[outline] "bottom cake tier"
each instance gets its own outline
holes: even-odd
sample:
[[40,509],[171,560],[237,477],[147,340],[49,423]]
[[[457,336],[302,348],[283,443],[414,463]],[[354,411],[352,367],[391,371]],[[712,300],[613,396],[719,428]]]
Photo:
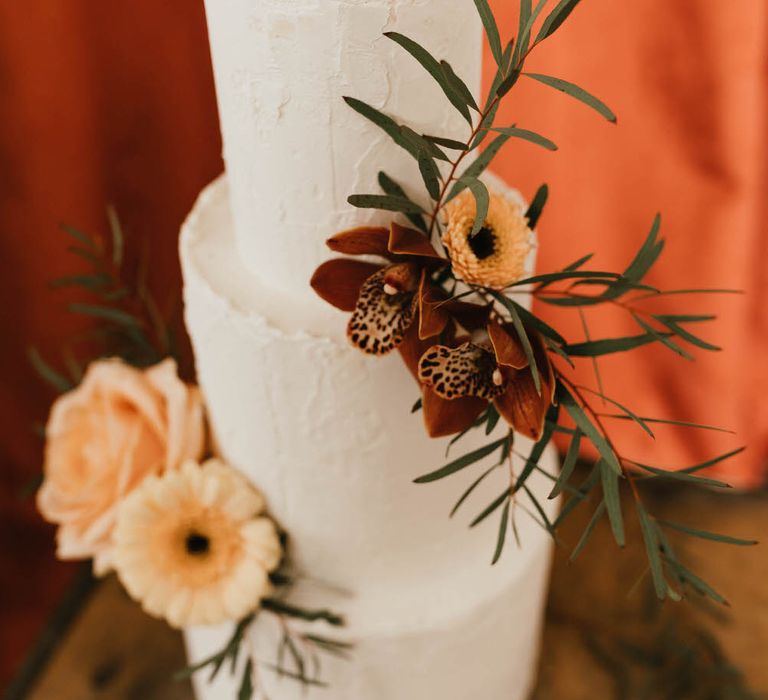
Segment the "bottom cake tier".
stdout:
[[[349,623],[342,631],[324,629],[323,633],[355,644],[348,661],[324,655],[320,677],[327,686],[306,686],[272,671],[280,640],[280,621],[270,613],[261,614],[246,641],[268,700],[300,698],[335,700],[521,700],[528,694],[534,675],[551,551],[550,536],[524,511],[533,509],[526,503],[515,512],[521,547],[510,541],[500,563],[489,565],[498,529],[498,516],[471,530],[466,524],[509,484],[510,474],[505,466],[481,483],[458,516],[448,518],[452,504],[479,474],[477,466],[433,484],[415,486],[412,479],[445,463],[446,441],[429,440],[418,416],[409,412],[418,390],[397,357],[368,358],[345,344],[343,315],[302,294],[294,298],[268,290],[241,264],[234,242],[225,176],[204,191],[183,229],[181,247],[187,324],[195,351],[199,382],[206,399],[214,440],[222,457],[264,490],[270,512],[289,534],[291,559],[302,581],[291,593],[291,602],[340,611]],[[233,630],[228,626],[187,630],[190,661],[195,662],[220,650]],[[200,700],[236,699],[240,673],[223,668],[211,685],[203,673],[195,682]],[[534,473],[527,484],[551,519],[558,504],[545,498],[552,485],[543,473]],[[492,437],[470,434],[454,448],[457,456],[504,434],[502,425]],[[551,475],[557,470],[557,456],[550,448],[539,465]],[[527,455],[531,442],[516,436],[515,451]],[[512,467],[519,473],[523,462],[515,457]]]

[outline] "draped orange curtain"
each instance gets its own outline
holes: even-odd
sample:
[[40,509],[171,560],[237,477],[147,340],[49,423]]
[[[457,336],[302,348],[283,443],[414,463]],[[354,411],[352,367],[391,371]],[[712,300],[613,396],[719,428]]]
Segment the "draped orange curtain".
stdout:
[[[668,297],[662,307],[668,313],[715,313],[718,321],[691,329],[725,349],[717,354],[695,350],[696,362],[688,362],[661,346],[606,358],[599,363],[607,393],[641,415],[718,425],[732,429],[736,435],[658,427],[655,443],[631,422],[614,424],[622,454],[647,462],[683,467],[747,443],[748,451],[722,466],[722,472],[734,486],[753,487],[763,483],[768,470],[768,360],[768,315],[762,295],[768,293],[768,5],[764,2],[584,0],[558,32],[532,54],[526,70],[568,79],[602,98],[620,117],[615,127],[576,101],[534,81],[521,79],[501,114],[501,122],[531,128],[553,139],[561,149],[554,154],[524,142],[507,145],[495,168],[530,199],[541,182],[550,184],[551,197],[539,226],[539,271],[556,270],[593,251],[593,269],[622,270],[644,239],[657,211],[662,213],[666,250],[647,282],[662,288],[737,287],[744,295]],[[630,316],[619,309],[586,312],[592,337],[617,337],[641,332]],[[575,341],[585,339],[579,314],[539,303],[536,310]],[[493,3],[507,37],[515,34],[519,3],[500,0]],[[586,360],[578,368],[579,383],[596,388],[592,365]],[[491,57],[486,55],[486,80],[490,79]],[[616,408],[596,402],[599,409],[614,413]]]
[[25,350],[34,343],[51,362],[59,362],[61,343],[87,324],[64,311],[77,294],[48,290],[47,283],[55,277],[80,271],[83,267],[65,250],[71,242],[57,227],[64,222],[91,233],[107,234],[105,205],[114,203],[133,246],[149,251],[152,285],[159,300],[181,292],[176,249],[179,227],[200,189],[221,170],[219,135],[202,0],[142,0],[93,2],[89,0],[0,0],[0,260],[3,268],[0,277],[0,456],[2,460],[0,504],[0,689],[5,685],[61,595],[73,568],[53,560],[53,529],[41,524],[31,500],[19,494],[41,469],[41,444],[33,425],[44,420],[53,394],[31,370]]
[[[733,428],[737,436],[659,430],[665,461],[678,465],[748,441],[751,449],[729,465],[731,482],[754,487],[763,479],[768,441],[766,395],[766,318],[759,295],[766,290],[765,184],[768,7],[758,2],[584,0],[567,25],[531,60],[530,69],[571,79],[603,97],[620,115],[619,127],[611,126],[581,106],[537,83],[517,88],[502,118],[543,132],[561,145],[559,154],[544,153],[527,144],[511,144],[497,162],[498,171],[530,197],[542,181],[550,184],[553,194],[540,226],[540,270],[552,270],[594,250],[599,268],[622,267],[638,247],[657,209],[663,211],[668,250],[651,283],[676,287],[711,285],[746,289],[748,296],[686,300],[685,311],[718,313],[721,319],[707,337],[727,349],[689,364],[659,348],[602,362],[607,390],[640,413],[720,424]],[[134,244],[150,248],[152,285],[159,298],[178,293],[177,230],[199,190],[221,170],[219,138],[202,0],[105,0],[0,0],[0,261],[0,315],[0,454],[3,462],[0,503],[0,687],[9,676],[59,597],[72,568],[53,561],[53,531],[39,522],[30,501],[18,498],[19,489],[40,471],[41,446],[32,425],[44,419],[52,395],[29,368],[25,348],[33,343],[55,360],[62,340],[85,325],[63,311],[75,294],[50,293],[47,280],[77,271],[57,224],[65,222],[91,232],[106,232],[105,204],[114,203]],[[634,333],[631,322],[619,313],[589,318],[596,337]],[[654,445],[631,425],[619,425],[627,455],[647,458]],[[578,317],[538,308],[577,340],[583,334]],[[496,8],[508,35],[513,32],[517,3],[497,0]],[[580,381],[594,384],[589,365],[584,364]]]

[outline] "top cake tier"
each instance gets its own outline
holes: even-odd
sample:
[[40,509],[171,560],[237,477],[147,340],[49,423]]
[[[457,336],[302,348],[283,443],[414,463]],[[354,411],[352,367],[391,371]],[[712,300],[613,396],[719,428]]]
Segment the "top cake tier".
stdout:
[[323,240],[342,228],[388,221],[387,213],[353,209],[346,200],[353,193],[380,193],[376,174],[383,169],[412,193],[424,190],[415,161],[385,134],[346,105],[342,98],[347,95],[360,99],[423,133],[467,139],[468,126],[451,106],[432,78],[401,48],[381,34],[392,29],[415,38],[439,58],[447,59],[476,94],[480,86],[482,29],[473,3],[468,0],[205,0],[238,251],[246,267],[268,287],[308,304],[319,304],[307,285],[313,269],[328,256]]

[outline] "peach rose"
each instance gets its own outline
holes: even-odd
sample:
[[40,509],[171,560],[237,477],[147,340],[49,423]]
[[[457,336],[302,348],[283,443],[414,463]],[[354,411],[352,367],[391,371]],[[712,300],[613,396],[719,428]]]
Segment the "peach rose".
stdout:
[[37,496],[38,508],[45,519],[59,525],[57,536],[57,555],[63,559],[94,558],[94,572],[101,576],[112,568],[111,538],[119,503],[148,475],[178,469],[186,459],[200,460],[203,454],[205,433],[202,401],[198,388],[184,384],[178,377],[175,363],[171,358],[145,370],[136,369],[117,359],[95,361],[89,366],[81,384],[55,401],[46,428],[44,479]]

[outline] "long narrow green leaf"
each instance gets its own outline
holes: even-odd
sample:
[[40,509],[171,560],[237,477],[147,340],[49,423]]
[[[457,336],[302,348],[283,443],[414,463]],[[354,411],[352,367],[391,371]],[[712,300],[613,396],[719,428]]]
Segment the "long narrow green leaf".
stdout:
[[[714,426],[690,422],[664,419],[645,417],[640,418],[646,423],[651,423],[666,424],[676,426],[707,430],[732,434],[735,434],[735,431]],[[618,414],[602,413],[601,417],[624,420],[632,420],[629,416],[622,414]]]
[[601,517],[605,511],[605,501],[602,500],[594,512],[584,531],[569,557],[569,562],[574,562],[587,543]]
[[417,478],[413,482],[418,484],[429,483],[446,477],[452,475],[491,454],[498,449],[509,439],[506,435],[505,437],[483,446],[453,461],[437,470]]
[[548,412],[548,419],[545,423],[544,429],[541,437],[532,447],[523,469],[517,477],[515,482],[513,491],[516,492],[525,487],[526,481],[536,468],[547,446],[550,442],[556,425],[559,418],[559,406],[552,406]]
[[700,594],[709,598],[722,605],[729,607],[728,601],[711,586],[706,582],[688,569],[676,559],[666,558],[667,565],[676,572],[679,578],[690,585]]
[[738,546],[753,546],[760,543],[755,540],[742,539],[689,527],[679,523],[663,520],[658,520],[659,524],[697,538]]
[[467,168],[462,174],[462,178],[455,183],[450,191],[446,201],[450,201],[467,187],[465,182],[467,178],[479,178],[510,137],[505,135],[501,135],[494,139],[488,146]]
[[507,307],[511,317],[512,322],[522,344],[523,348],[537,393],[541,395],[542,390],[540,373],[532,346],[526,330],[516,307],[513,305]]
[[635,462],[630,460],[634,464],[640,468],[654,475],[655,478],[675,481],[679,481],[702,486],[707,486],[717,488],[733,488],[728,484],[718,480],[709,478],[696,476],[687,472],[663,469]]
[[439,199],[441,191],[440,182],[440,174],[436,164],[430,155],[423,150],[419,155],[418,164],[421,175],[427,190],[431,198],[435,201]]
[[647,554],[655,590],[657,596],[660,600],[664,600],[667,594],[668,586],[663,574],[663,567],[659,550],[659,543],[657,535],[656,526],[651,520],[642,503],[637,503],[636,507]]
[[78,286],[90,290],[96,290],[108,285],[112,282],[111,276],[104,273],[95,274],[71,275],[54,279],[49,285],[53,288],[58,288],[74,286]]
[[497,469],[499,468],[500,464],[494,464],[479,476],[463,493],[452,509],[450,513],[449,517],[453,517],[455,514],[467,499],[486,478]]
[[528,225],[533,231],[536,227],[540,218],[549,196],[549,189],[547,184],[543,184],[539,188],[526,212],[525,216],[528,220]]
[[504,295],[500,292],[492,292],[492,296],[509,310],[511,315],[513,309],[523,321],[524,323],[532,326],[543,335],[562,345],[566,344],[565,339],[554,329],[514,300]]
[[72,383],[64,376],[53,369],[43,358],[39,351],[35,348],[29,348],[28,353],[29,360],[37,374],[54,389],[61,393],[68,391],[72,388]]
[[580,101],[595,110],[606,119],[613,123],[617,123],[617,118],[614,112],[603,102],[582,88],[568,81],[554,77],[536,73],[523,73],[525,76],[549,86]]
[[561,0],[558,4],[547,17],[543,23],[536,38],[535,43],[539,43],[553,34],[561,26],[581,0]]
[[[395,181],[381,170],[378,174],[378,181],[381,188],[387,195],[398,197],[411,201],[400,184]],[[427,232],[428,228],[422,215],[411,213],[406,215],[409,221],[422,231]]]
[[118,269],[122,265],[124,250],[124,235],[120,221],[115,209],[111,204],[107,208],[107,215],[112,236],[112,255],[113,263]]
[[661,339],[663,334],[649,332],[641,335],[596,340],[566,345],[563,350],[571,356],[576,357],[592,357],[629,351],[655,342]]
[[440,64],[447,81],[455,92],[459,94],[465,103],[471,108],[479,113],[480,111],[474,97],[465,82],[455,72],[452,66],[446,60],[441,60]]
[[431,142],[449,149],[452,150],[467,151],[469,147],[466,143],[453,139],[429,135],[421,135],[426,141]]
[[413,143],[404,137],[400,125],[391,118],[375,108],[360,100],[352,97],[343,97],[344,101],[353,109],[361,115],[376,125],[389,135],[396,144],[410,153],[414,158],[418,158],[419,149],[415,147]]
[[688,360],[693,360],[693,356],[672,340],[670,339],[671,333],[663,332],[656,329],[633,312],[632,316],[636,323],[650,335],[677,354]]
[[571,497],[565,504],[561,510],[553,525],[556,529],[562,522],[564,522],[577,506],[585,500],[600,478],[600,472],[595,462],[589,474]]
[[510,288],[537,283],[541,283],[542,285],[565,280],[574,280],[596,278],[603,279],[607,283],[622,279],[618,273],[605,271],[561,270],[555,272],[539,274],[522,279],[507,286]]
[[420,214],[425,212],[421,206],[406,198],[388,195],[351,195],[348,199],[349,204],[358,208],[368,208],[414,214]]
[[680,470],[675,470],[679,473],[681,472],[690,474],[698,472],[722,462],[740,454],[745,451],[746,447],[740,447],[700,463]]
[[554,486],[548,497],[550,499],[554,499],[561,493],[568,482],[575,468],[580,452],[581,439],[582,433],[580,429],[577,429],[572,436],[560,473]]
[[384,36],[398,44],[414,57],[421,66],[434,78],[449,100],[471,126],[472,120],[467,104],[462,96],[455,89],[448,80],[439,62],[434,58],[432,54],[414,40],[398,32],[385,32]]
[[72,226],[63,223],[60,227],[62,231],[67,234],[78,242],[84,245],[93,252],[97,252],[98,247],[95,241],[87,234]]
[[703,340],[675,322],[660,316],[653,316],[656,320],[663,324],[679,337],[695,346],[704,350],[716,352],[722,350],[721,347]]
[[517,46],[512,63],[516,67],[521,68],[525,57],[529,50],[530,44],[530,39],[533,27],[541,12],[546,4],[547,0],[539,0],[531,12],[531,4],[530,0],[526,0],[525,14],[521,3],[521,12],[519,26]]
[[475,5],[484,27],[491,51],[497,66],[502,66],[502,53],[501,42],[498,27],[492,11],[487,0],[474,0]]
[[528,141],[549,150],[554,151],[558,150],[557,145],[549,139],[533,131],[516,127],[494,127],[490,130],[504,135]]
[[484,226],[487,217],[490,201],[490,196],[487,187],[481,180],[474,178],[470,178],[466,183],[475,198],[476,206],[476,212],[474,224],[470,234],[470,238],[476,236]]
[[569,391],[561,384],[558,385],[558,395],[561,402],[571,417],[579,428],[584,434],[591,441],[603,458],[614,471],[618,474],[622,474],[622,468],[616,455],[605,437],[601,434]]
[[470,528],[474,528],[495,512],[500,507],[510,498],[509,489],[506,489],[483,510],[470,524]]
[[616,543],[621,547],[625,547],[625,537],[621,505],[619,485],[619,475],[608,464],[605,460],[601,459],[599,462],[604,500],[608,514],[611,527]]
[[580,387],[581,391],[586,391],[594,395],[598,396],[605,401],[615,406],[625,413],[627,417],[628,417],[639,425],[650,437],[655,438],[655,435],[645,420],[632,411],[627,407],[615,400],[608,397],[601,391],[595,391],[586,387]]
[[499,530],[496,547],[492,561],[492,565],[495,565],[499,560],[502,554],[506,538],[506,534],[509,527],[510,507],[510,503],[511,499],[507,499],[503,509],[500,521]]
[[67,308],[73,313],[85,315],[104,320],[111,321],[115,323],[130,327],[137,328],[141,327],[142,323],[138,318],[122,310],[110,307],[79,303],[72,303]]

